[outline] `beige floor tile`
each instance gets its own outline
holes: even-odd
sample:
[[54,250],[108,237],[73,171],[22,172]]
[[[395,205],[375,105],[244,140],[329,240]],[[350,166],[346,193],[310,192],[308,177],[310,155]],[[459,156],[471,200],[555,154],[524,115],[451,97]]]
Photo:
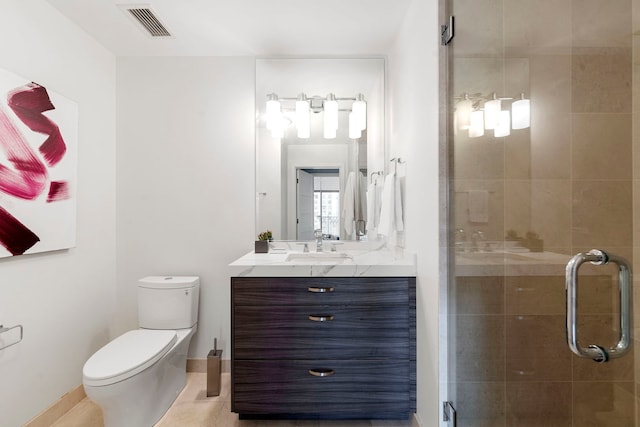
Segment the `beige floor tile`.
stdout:
[[84,398],[67,413],[52,425],[52,427],[103,427],[104,423],[101,408],[88,398]]
[[[171,407],[158,422],[154,427],[411,427],[411,421],[378,421],[356,420],[352,421],[334,420],[239,420],[237,414],[230,412],[230,373],[222,374],[220,396],[206,397],[206,373],[188,372],[187,377],[187,384]],[[85,398],[51,427],[104,427],[101,408],[88,398]]]

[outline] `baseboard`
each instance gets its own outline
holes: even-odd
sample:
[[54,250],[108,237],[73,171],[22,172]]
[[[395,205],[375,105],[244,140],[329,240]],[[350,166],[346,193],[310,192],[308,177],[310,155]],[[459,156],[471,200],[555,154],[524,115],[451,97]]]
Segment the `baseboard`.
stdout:
[[[195,358],[193,359],[187,359],[187,372],[207,373],[207,359]],[[221,368],[221,372],[226,373],[230,373],[230,360],[222,359],[221,362],[222,366]]]
[[24,425],[23,427],[49,427],[86,397],[86,394],[82,385],[80,385],[64,395],[53,404]]

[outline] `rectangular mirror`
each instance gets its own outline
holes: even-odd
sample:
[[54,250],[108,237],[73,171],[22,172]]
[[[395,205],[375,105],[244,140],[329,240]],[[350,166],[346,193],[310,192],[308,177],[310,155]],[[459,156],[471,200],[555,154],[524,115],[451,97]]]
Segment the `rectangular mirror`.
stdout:
[[[381,58],[357,59],[256,59],[256,233],[270,230],[275,240],[313,240],[315,230],[321,229],[325,239],[342,240],[364,239],[366,235],[374,232],[371,214],[368,222],[366,190],[385,171],[384,152],[385,60]],[[278,115],[267,114],[267,100],[280,109]],[[367,113],[358,120],[358,109],[364,104],[356,105],[364,99]],[[337,108],[337,123],[331,119]]]

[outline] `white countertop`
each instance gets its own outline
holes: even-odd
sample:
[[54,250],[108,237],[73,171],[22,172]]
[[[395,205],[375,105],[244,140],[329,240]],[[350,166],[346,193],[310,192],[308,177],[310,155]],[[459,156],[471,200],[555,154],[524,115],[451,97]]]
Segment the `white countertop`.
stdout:
[[[275,242],[270,243],[270,252],[265,254],[250,252],[230,264],[230,276],[235,277],[392,277],[408,277],[416,276],[417,272],[415,254],[406,252],[401,248],[388,248],[381,242],[363,242],[323,241],[323,251],[319,253],[315,251],[315,242],[308,242],[309,253],[302,250],[304,245],[297,242]],[[330,251],[334,244],[336,251]]]

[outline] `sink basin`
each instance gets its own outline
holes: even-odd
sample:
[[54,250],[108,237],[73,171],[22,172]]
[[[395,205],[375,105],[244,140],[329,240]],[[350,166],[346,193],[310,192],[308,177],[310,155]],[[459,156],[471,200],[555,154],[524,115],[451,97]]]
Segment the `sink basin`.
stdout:
[[351,259],[351,256],[345,253],[339,252],[310,252],[306,253],[292,253],[288,255],[285,261],[288,262],[297,262],[301,263],[314,262],[342,262],[346,260]]

